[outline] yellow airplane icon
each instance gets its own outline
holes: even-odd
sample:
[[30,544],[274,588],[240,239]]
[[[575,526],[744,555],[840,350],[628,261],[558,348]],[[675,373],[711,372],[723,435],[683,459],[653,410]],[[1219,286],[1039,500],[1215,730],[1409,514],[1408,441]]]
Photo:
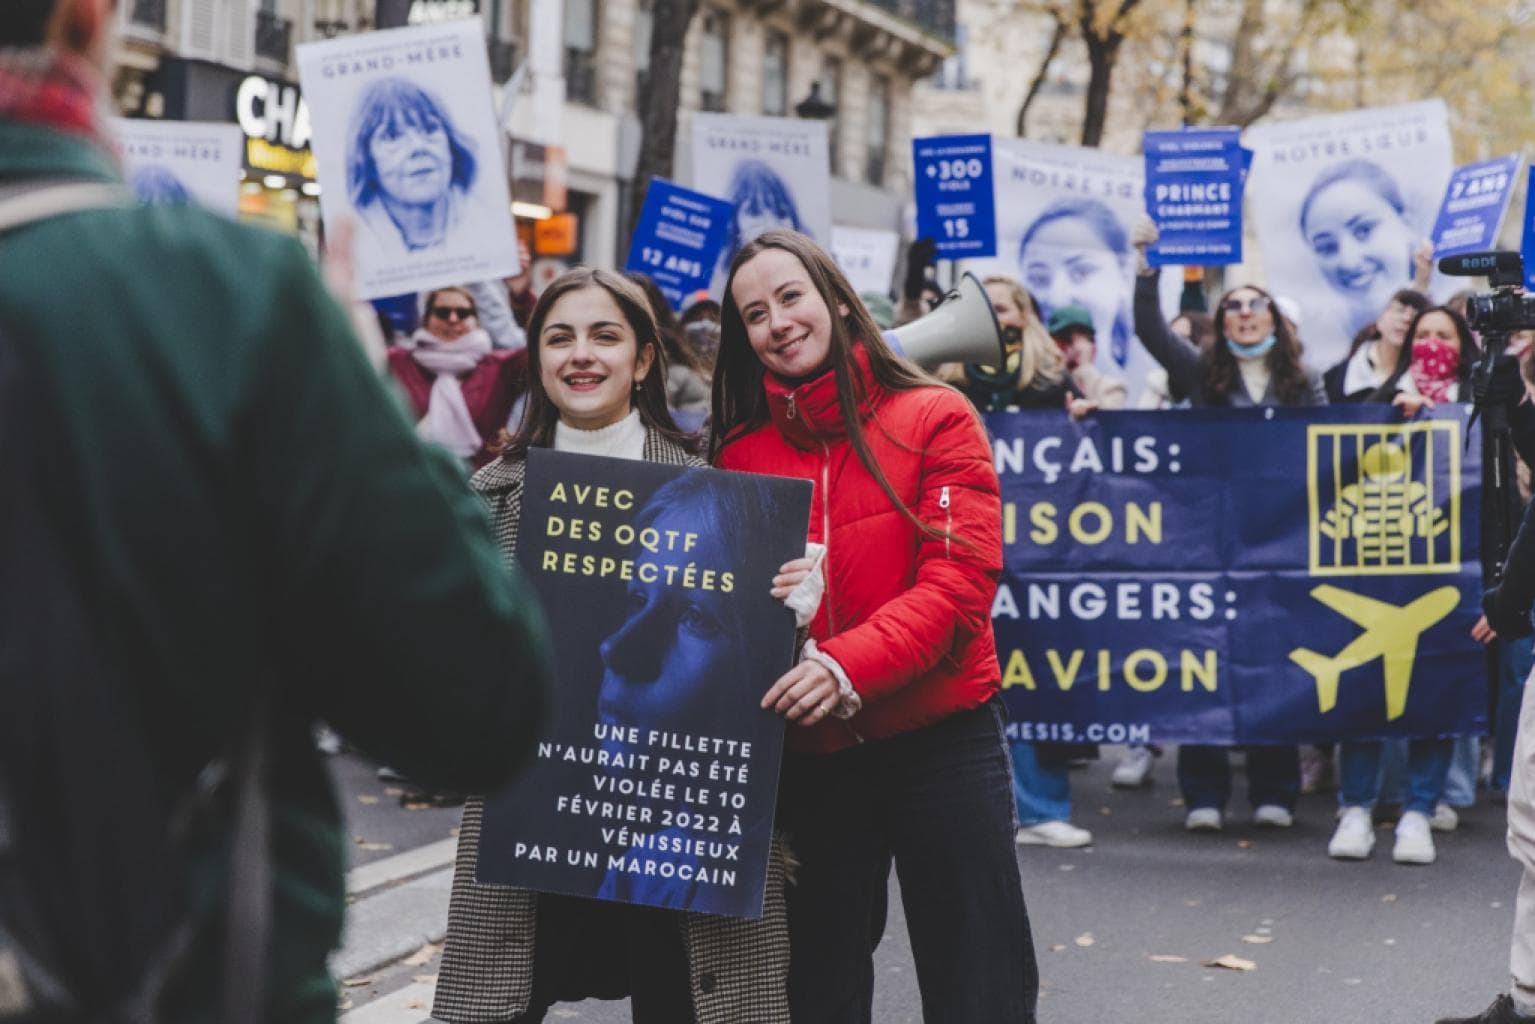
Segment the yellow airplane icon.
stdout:
[[1460,592],[1455,586],[1445,586],[1425,594],[1403,608],[1328,585],[1320,585],[1311,591],[1311,596],[1364,628],[1364,632],[1331,658],[1303,647],[1291,651],[1288,657],[1315,678],[1320,709],[1324,713],[1331,711],[1336,703],[1340,674],[1381,657],[1384,666],[1387,721],[1394,720],[1404,714],[1418,641],[1423,633],[1449,614],[1460,601]]

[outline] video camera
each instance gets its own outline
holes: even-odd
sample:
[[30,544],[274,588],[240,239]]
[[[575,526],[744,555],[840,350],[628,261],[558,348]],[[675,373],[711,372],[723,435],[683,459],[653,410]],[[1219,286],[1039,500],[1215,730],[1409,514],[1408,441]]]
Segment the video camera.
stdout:
[[1496,339],[1495,345],[1489,347],[1500,351],[1509,334],[1526,329],[1535,329],[1535,296],[1524,292],[1524,269],[1521,254],[1511,251],[1484,251],[1440,258],[1438,268],[1441,273],[1451,276],[1474,277],[1486,276],[1493,290],[1469,297],[1466,309],[1466,319],[1474,331],[1488,339]]

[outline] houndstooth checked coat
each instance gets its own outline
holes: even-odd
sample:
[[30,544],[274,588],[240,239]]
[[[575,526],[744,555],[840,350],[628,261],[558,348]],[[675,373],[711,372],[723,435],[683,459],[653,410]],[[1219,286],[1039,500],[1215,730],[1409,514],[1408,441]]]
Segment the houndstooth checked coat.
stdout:
[[[483,812],[483,800],[472,796],[466,803],[459,835],[446,941],[431,1016],[449,1024],[500,1024],[528,1010],[533,978],[537,893],[524,889],[478,884],[474,878]],[[756,921],[678,912],[687,951],[696,1024],[790,1024],[787,996],[789,945],[784,894],[786,862],[782,841],[775,836],[769,861],[762,917]],[[522,502],[526,461],[498,459],[475,474],[471,483],[489,505],[499,546],[509,560],[514,557]],[[673,465],[704,466],[703,462],[663,436],[647,430],[644,460]]]

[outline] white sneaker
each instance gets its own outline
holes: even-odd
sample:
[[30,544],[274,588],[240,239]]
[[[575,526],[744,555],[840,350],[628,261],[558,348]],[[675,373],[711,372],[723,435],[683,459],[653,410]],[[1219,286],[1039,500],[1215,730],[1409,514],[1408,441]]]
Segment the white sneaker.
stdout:
[[1034,825],[1019,828],[1015,835],[1015,843],[1020,846],[1040,845],[1058,848],[1077,848],[1093,844],[1093,837],[1090,831],[1077,827],[1066,821],[1046,821]]
[[1149,776],[1154,760],[1154,755],[1149,747],[1138,746],[1129,748],[1116,766],[1111,777],[1112,786],[1123,788],[1134,788],[1145,784]]
[[1290,828],[1294,822],[1292,813],[1281,805],[1265,804],[1256,808],[1253,817],[1253,823],[1258,826],[1272,828]]
[[1193,809],[1187,813],[1185,821],[1185,829],[1189,831],[1204,832],[1216,832],[1221,831],[1223,824],[1221,811],[1216,808],[1204,807]]
[[1403,813],[1396,827],[1396,837],[1392,859],[1398,864],[1431,864],[1437,859],[1428,817],[1421,812],[1408,811]]
[[1361,860],[1370,857],[1375,841],[1371,812],[1370,808],[1354,806],[1342,808],[1338,825],[1327,849],[1328,855],[1334,859]]
[[1456,830],[1459,822],[1458,815],[1454,808],[1443,802],[1436,804],[1435,812],[1429,820],[1431,830],[1441,832],[1452,832]]

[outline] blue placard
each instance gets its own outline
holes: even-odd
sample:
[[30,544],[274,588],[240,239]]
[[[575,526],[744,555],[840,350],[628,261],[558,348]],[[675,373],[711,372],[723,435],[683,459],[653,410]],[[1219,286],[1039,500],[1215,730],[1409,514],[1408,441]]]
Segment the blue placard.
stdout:
[[918,236],[935,239],[938,257],[949,259],[996,256],[997,242],[991,144],[990,134],[960,136],[944,136],[913,139],[913,151]]
[[1016,741],[1265,744],[1478,733],[1486,726],[1485,652],[1469,635],[1480,613],[1481,441],[1464,405],[1447,403],[1409,422],[1388,405],[1369,403],[1313,409],[1251,409],[1099,414],[1077,423],[1055,412],[987,413],[1003,500],[1004,566],[992,612],[1011,736]]
[[1150,264],[1223,265],[1242,261],[1242,194],[1251,153],[1242,149],[1237,128],[1197,128],[1174,131],[1147,131],[1144,136],[1146,209],[1159,229],[1159,242],[1147,251]]
[[1535,192],[1535,165],[1529,169],[1527,181],[1526,203],[1521,241],[1521,251],[1524,269],[1526,290],[1535,291],[1535,205],[1530,198]]
[[803,552],[811,495],[809,481],[535,449],[528,451],[516,558],[549,616],[549,637],[559,673],[529,766],[503,792],[487,797],[476,863],[476,880],[575,896],[747,918],[761,917],[785,720],[760,704],[762,697],[795,660],[795,617],[768,589],[779,565]]
[[656,176],[650,183],[637,228],[631,240],[625,270],[645,273],[655,281],[675,310],[680,310],[684,298],[708,286],[726,239],[726,233],[734,211],[734,204],[684,188]]
[[1452,174],[1431,235],[1436,257],[1486,250],[1494,247],[1498,230],[1512,193],[1520,158],[1515,154],[1458,167]]

